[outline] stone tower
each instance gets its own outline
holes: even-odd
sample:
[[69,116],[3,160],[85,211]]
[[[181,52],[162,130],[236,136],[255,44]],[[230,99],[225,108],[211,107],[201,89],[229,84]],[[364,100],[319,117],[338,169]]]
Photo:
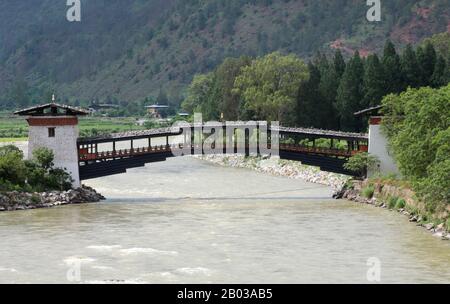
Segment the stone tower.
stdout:
[[35,149],[42,147],[52,150],[55,156],[54,161],[55,167],[67,170],[71,174],[73,181],[73,187],[77,188],[81,186],[79,174],[79,169],[77,139],[79,135],[78,124],[78,116],[87,115],[88,111],[64,105],[56,104],[54,96],[53,97],[52,103],[33,107],[16,112],[15,115],[26,116],[29,127],[28,159],[31,159]]

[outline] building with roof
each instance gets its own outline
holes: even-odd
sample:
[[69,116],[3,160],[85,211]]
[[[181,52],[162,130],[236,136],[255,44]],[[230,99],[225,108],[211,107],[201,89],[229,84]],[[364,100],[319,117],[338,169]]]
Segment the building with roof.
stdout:
[[369,169],[368,173],[368,177],[374,176],[377,172],[384,175],[393,174],[399,175],[400,173],[396,164],[393,156],[389,148],[388,140],[386,136],[383,132],[381,126],[382,120],[384,115],[382,112],[383,106],[382,105],[373,107],[356,112],[354,115],[358,116],[367,117],[369,118],[369,146],[368,153],[378,158],[380,162],[377,169]]
[[156,104],[152,105],[146,106],[147,111],[150,117],[155,118],[162,118],[167,115],[166,114],[167,109],[169,109],[169,106],[167,105],[161,105]]
[[28,158],[31,159],[35,150],[42,147],[52,150],[54,154],[54,163],[55,167],[67,170],[70,174],[73,180],[73,188],[81,187],[79,174],[78,157],[77,140],[79,135],[78,124],[78,117],[88,115],[89,111],[79,108],[58,104],[54,102],[55,98],[53,96],[53,102],[46,104],[32,107],[13,113],[20,116],[25,116],[29,126]]

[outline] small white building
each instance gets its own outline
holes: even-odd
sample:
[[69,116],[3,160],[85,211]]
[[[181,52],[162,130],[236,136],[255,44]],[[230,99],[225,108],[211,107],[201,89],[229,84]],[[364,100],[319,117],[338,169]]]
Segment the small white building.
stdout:
[[73,181],[73,187],[77,188],[81,186],[79,174],[79,164],[77,142],[79,136],[78,121],[78,116],[90,114],[86,110],[58,104],[53,102],[48,104],[33,107],[16,112],[15,115],[26,116],[29,127],[28,157],[30,160],[33,156],[33,151],[41,147],[47,148],[53,151],[54,155],[54,163],[55,167],[67,170],[71,174]]
[[383,106],[378,106],[355,113],[356,116],[370,115],[369,124],[369,147],[368,151],[370,155],[377,157],[380,161],[378,169],[369,169],[368,177],[373,177],[377,172],[383,175],[394,174],[399,175],[400,173],[394,159],[393,155],[389,149],[389,145],[388,140],[386,136],[383,132],[381,126],[383,116],[379,114]]

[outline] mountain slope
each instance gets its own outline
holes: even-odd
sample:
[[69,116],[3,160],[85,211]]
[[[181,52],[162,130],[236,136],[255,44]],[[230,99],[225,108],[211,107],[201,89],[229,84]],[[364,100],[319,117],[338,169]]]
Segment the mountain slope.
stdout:
[[23,1],[3,0],[0,5],[0,103],[12,102],[8,97],[9,89],[22,83],[33,101],[38,102],[40,96],[51,90],[56,90],[63,99],[86,101],[94,99],[105,101],[123,100],[132,101],[158,94],[161,88],[165,89],[173,101],[180,101],[179,96],[186,84],[190,82],[194,74],[211,70],[226,57],[244,55],[260,55],[273,51],[292,52],[306,58],[318,51],[328,52],[338,47],[350,53],[358,48],[363,54],[378,51],[388,37],[398,44],[415,43],[435,33],[447,31],[450,26],[447,0],[399,1],[382,1],[382,22],[369,23],[365,17],[368,8],[364,0],[149,0],[82,0],[82,23],[70,23],[65,20],[66,7],[64,0]]

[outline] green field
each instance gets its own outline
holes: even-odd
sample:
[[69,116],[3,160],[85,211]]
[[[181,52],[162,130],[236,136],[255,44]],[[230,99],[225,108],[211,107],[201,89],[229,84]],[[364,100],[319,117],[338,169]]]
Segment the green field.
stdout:
[[[92,117],[87,117],[85,118],[80,118],[79,126],[80,128],[80,136],[93,136],[105,133],[123,132],[127,131],[144,129],[144,127],[136,125],[136,118],[129,117],[125,118],[114,118]],[[16,117],[6,113],[0,113],[0,142],[4,142],[20,140],[25,140],[28,136],[28,127],[26,121],[23,117]]]

